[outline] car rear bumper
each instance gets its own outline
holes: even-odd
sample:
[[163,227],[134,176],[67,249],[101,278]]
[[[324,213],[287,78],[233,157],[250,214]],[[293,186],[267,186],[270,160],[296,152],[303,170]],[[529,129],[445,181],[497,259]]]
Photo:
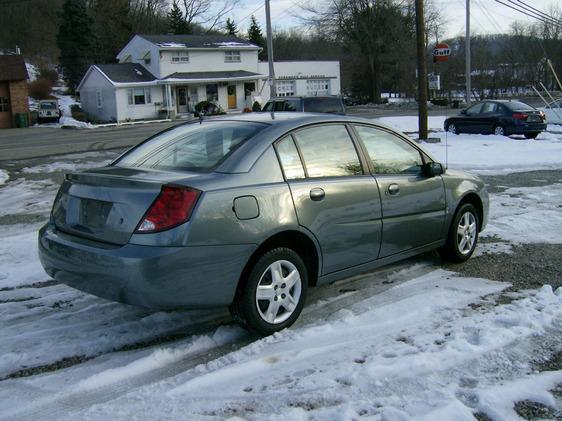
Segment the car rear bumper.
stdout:
[[513,125],[510,129],[510,134],[518,134],[535,133],[545,131],[547,127],[547,123],[527,123],[523,122],[522,124]]
[[46,272],[56,280],[79,290],[107,299],[134,305],[159,309],[196,308],[227,306],[232,302],[240,275],[255,247],[254,245],[201,246],[193,247],[163,247],[132,245],[114,246],[87,240],[60,232],[52,224],[47,224],[39,232],[39,257]]

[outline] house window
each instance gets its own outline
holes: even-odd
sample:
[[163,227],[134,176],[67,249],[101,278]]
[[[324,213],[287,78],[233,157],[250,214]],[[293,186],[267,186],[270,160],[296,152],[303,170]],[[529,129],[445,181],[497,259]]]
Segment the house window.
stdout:
[[216,84],[208,84],[207,86],[206,84],[206,89],[207,101],[213,102],[214,101],[218,101],[218,85]]
[[128,89],[128,101],[129,105],[138,105],[147,104],[151,103],[151,93],[150,88],[134,88],[132,89]]
[[102,92],[101,90],[96,90],[96,100],[97,108],[100,109],[103,107],[103,103]]
[[280,96],[292,96],[296,95],[296,82],[293,80],[280,80],[276,82],[277,95]]
[[225,63],[237,63],[241,62],[241,55],[240,51],[225,51]]
[[9,112],[10,110],[9,105],[9,101],[8,97],[0,97],[0,112]]
[[307,95],[311,96],[315,96],[328,95],[330,88],[330,81],[327,79],[312,79],[307,81]]
[[175,51],[171,53],[173,54],[171,59],[172,63],[176,63],[189,62],[189,52],[187,51]]

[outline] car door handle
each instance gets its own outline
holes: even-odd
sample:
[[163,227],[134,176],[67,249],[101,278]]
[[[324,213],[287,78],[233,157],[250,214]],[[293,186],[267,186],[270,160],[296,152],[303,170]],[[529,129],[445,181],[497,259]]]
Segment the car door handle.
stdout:
[[387,190],[390,195],[395,195],[399,193],[400,189],[399,185],[393,183],[388,186]]
[[325,195],[325,191],[321,188],[314,188],[310,190],[310,196],[311,200],[316,201],[320,201],[324,199]]

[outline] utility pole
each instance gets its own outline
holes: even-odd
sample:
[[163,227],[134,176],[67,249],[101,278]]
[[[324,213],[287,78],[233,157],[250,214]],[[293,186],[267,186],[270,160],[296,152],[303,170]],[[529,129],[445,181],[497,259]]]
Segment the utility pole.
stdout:
[[427,140],[428,134],[427,107],[427,74],[426,59],[425,36],[425,28],[423,2],[425,0],[415,0],[416,24],[417,59],[418,83],[418,106],[419,110],[418,114],[419,132],[419,139]]
[[267,49],[269,68],[270,97],[276,96],[276,88],[275,75],[273,61],[273,54],[272,31],[271,21],[270,6],[270,0],[265,0],[266,22]]
[[466,31],[465,40],[466,48],[465,46],[466,54],[466,70],[465,68],[466,76],[466,99],[467,105],[470,105],[472,93],[471,92],[471,53],[470,30],[470,0],[466,0]]

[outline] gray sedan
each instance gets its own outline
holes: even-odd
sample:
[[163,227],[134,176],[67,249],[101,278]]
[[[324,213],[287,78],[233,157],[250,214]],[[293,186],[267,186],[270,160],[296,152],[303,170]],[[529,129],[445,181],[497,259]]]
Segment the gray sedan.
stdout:
[[106,167],[68,174],[56,197],[49,222],[39,232],[40,259],[47,273],[59,282],[111,300],[158,309],[191,308],[229,306],[235,321],[252,330],[266,335],[292,325],[303,308],[308,288],[363,272],[436,248],[445,258],[459,262],[471,257],[488,216],[488,196],[482,181],[474,175],[446,169],[406,136],[367,120],[340,116],[285,113],[220,118],[180,125],[159,133],[126,152]]

